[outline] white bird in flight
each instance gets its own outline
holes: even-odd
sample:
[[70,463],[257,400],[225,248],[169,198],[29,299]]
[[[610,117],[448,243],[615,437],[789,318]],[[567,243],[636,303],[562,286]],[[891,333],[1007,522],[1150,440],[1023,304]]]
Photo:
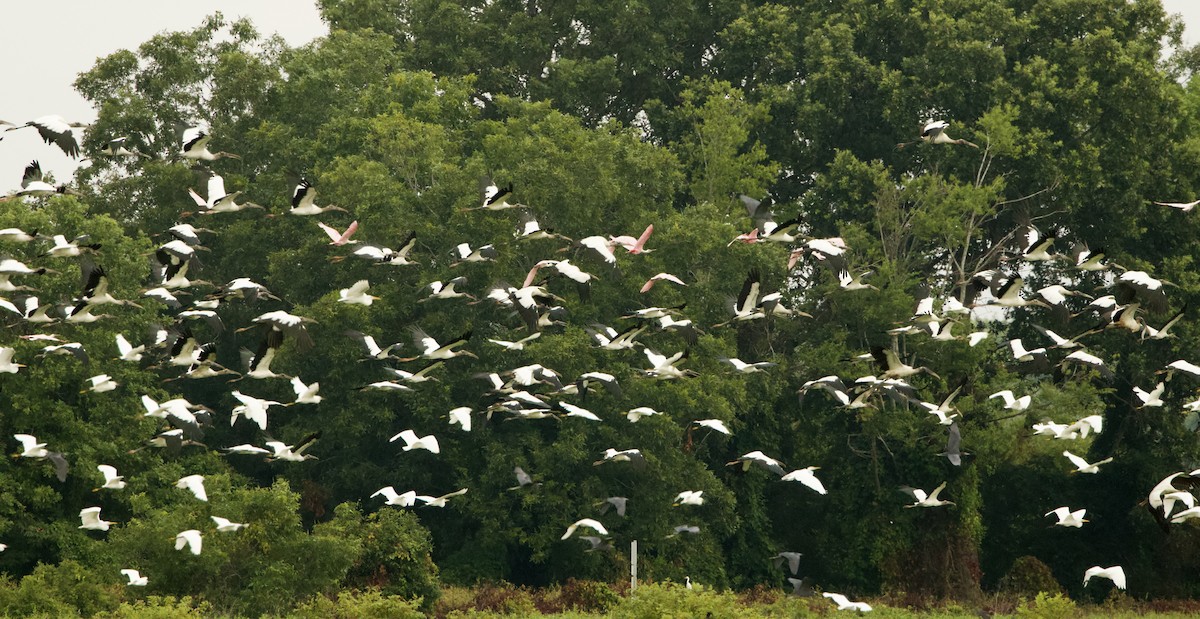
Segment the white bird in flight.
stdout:
[[577,521],[568,526],[565,533],[561,537],[562,540],[568,539],[579,527],[589,528],[595,531],[600,535],[608,535],[608,531],[603,524],[596,520],[588,518],[577,520]]
[[1088,463],[1085,459],[1065,450],[1062,454],[1069,459],[1076,468],[1073,472],[1095,474],[1099,472],[1099,466],[1112,461],[1112,457],[1107,458],[1093,463]]
[[102,520],[100,517],[101,507],[89,507],[81,510],[79,514],[82,524],[77,528],[88,530],[108,531],[115,522]]
[[1088,522],[1084,517],[1087,508],[1078,509],[1080,510],[1071,511],[1069,507],[1063,506],[1047,512],[1044,516],[1055,515],[1059,521],[1054,524],[1058,526],[1081,528],[1084,522]]
[[201,531],[194,529],[179,532],[175,537],[175,550],[182,550],[186,545],[193,555],[197,555],[201,554],[202,546],[202,540]]
[[820,480],[816,478],[814,471],[820,468],[816,466],[810,466],[803,469],[798,469],[784,475],[781,479],[784,481],[796,481],[813,490],[822,495],[828,494]]
[[1085,570],[1084,581],[1085,588],[1092,577],[1100,577],[1110,579],[1118,589],[1126,590],[1126,577],[1123,569],[1120,565],[1103,568],[1097,565]]
[[204,476],[197,474],[192,474],[179,479],[175,485],[177,488],[189,490],[197,499],[207,502],[208,498],[204,486]]

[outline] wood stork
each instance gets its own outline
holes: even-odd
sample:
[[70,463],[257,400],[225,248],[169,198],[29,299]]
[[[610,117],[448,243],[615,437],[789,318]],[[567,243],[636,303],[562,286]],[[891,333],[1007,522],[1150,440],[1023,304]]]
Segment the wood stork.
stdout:
[[565,411],[567,417],[576,417],[585,419],[591,421],[601,421],[601,419],[589,410],[573,404],[564,401],[560,401],[556,403],[561,409]]
[[90,124],[77,122],[68,122],[60,115],[44,115],[22,125],[10,127],[5,131],[12,131],[28,127],[34,127],[46,144],[55,144],[69,157],[78,158],[80,153],[79,140],[73,129],[88,128]]
[[915,499],[915,503],[903,506],[909,508],[918,507],[929,508],[947,505],[955,505],[950,501],[939,499],[940,492],[945,489],[947,482],[944,481],[931,492],[927,495],[923,489],[906,487],[900,489],[911,495]]
[[1009,346],[1012,352],[1013,359],[1018,362],[1033,362],[1038,361],[1045,362],[1047,352],[1045,348],[1037,348],[1030,350],[1025,348],[1021,338],[1016,338],[1009,341]]
[[633,349],[642,344],[635,339],[646,331],[648,326],[644,324],[633,325],[618,333],[615,329],[601,324],[595,324],[585,330],[596,343],[598,348],[612,351]]
[[240,277],[232,280],[212,293],[211,297],[221,299],[233,297],[248,300],[252,302],[262,298],[273,300],[280,300],[277,296],[270,292],[265,286],[254,281],[247,277]]
[[570,238],[555,232],[550,228],[542,228],[534,215],[524,210],[521,214],[521,221],[517,226],[513,236],[516,240],[523,241],[550,239],[558,238],[568,242],[572,242]]
[[1073,262],[1074,268],[1083,271],[1101,271],[1106,270],[1115,265],[1104,262],[1107,255],[1103,248],[1095,251],[1090,250],[1086,244],[1081,243],[1077,243],[1072,246],[1069,257],[1070,261]]
[[682,370],[677,365],[687,358],[689,351],[680,351],[669,357],[658,353],[647,347],[642,349],[651,367],[643,370],[643,374],[648,377],[660,380],[669,380],[693,377],[699,375],[691,370]]
[[540,332],[533,332],[532,334],[516,341],[511,341],[488,338],[487,341],[508,350],[518,351],[523,350],[528,343],[538,338],[543,334]]
[[213,161],[223,158],[241,159],[240,155],[222,151],[214,153],[207,148],[211,137],[206,126],[192,126],[184,129],[181,135],[180,154],[186,159],[197,161]]
[[1126,576],[1122,567],[1118,565],[1105,568],[1098,566],[1094,566],[1085,570],[1084,581],[1085,588],[1092,577],[1097,577],[1106,578],[1112,581],[1117,588],[1122,590],[1126,590]]
[[394,368],[384,368],[386,372],[393,375],[402,382],[408,384],[418,384],[430,381],[438,381],[436,377],[432,376],[432,372],[442,367],[446,361],[438,360],[415,372],[411,372]]
[[[237,204],[236,199],[241,195],[240,190],[230,193],[226,192],[223,177],[211,171],[207,184],[207,198],[203,198],[193,189],[189,188],[188,193],[200,210],[201,214],[209,215],[219,213],[226,213],[237,212],[247,209],[267,210],[263,206],[253,203],[248,203]],[[181,216],[188,216],[190,213],[185,213]]]
[[396,359],[396,357],[390,353],[403,345],[399,343],[392,343],[385,347],[379,346],[373,337],[354,330],[348,330],[343,332],[346,336],[359,342],[366,350],[369,359],[379,360],[392,359]]
[[737,298],[729,304],[734,316],[729,320],[713,326],[718,327],[726,325],[732,322],[742,322],[764,318],[766,315],[759,306],[760,276],[758,269],[750,271],[743,283],[742,289]]
[[1080,528],[1088,521],[1084,517],[1086,513],[1086,508],[1073,511],[1068,507],[1063,506],[1046,513],[1044,517],[1055,515],[1058,521],[1054,525],[1058,526]]
[[198,474],[194,474],[183,477],[176,481],[175,488],[185,489],[191,492],[197,500],[208,502],[207,494],[204,485],[204,476]]
[[175,550],[181,550],[186,546],[193,555],[197,555],[201,554],[202,548],[202,540],[201,531],[194,529],[179,532],[175,537]]
[[81,510],[79,514],[81,520],[81,524],[78,528],[87,530],[108,531],[111,525],[116,523],[112,521],[105,521],[100,518],[101,507],[89,507]]
[[1070,363],[1074,363],[1090,367],[1098,371],[1103,378],[1110,380],[1114,377],[1113,373],[1105,364],[1103,360],[1096,356],[1081,350],[1070,353],[1059,364],[1060,368]]
[[89,364],[90,360],[83,345],[77,342],[67,342],[69,343],[50,345],[43,347],[39,356],[55,355],[68,356],[73,356],[78,360],[85,365]]
[[1051,306],[1040,299],[1026,299],[1021,297],[1020,293],[1024,283],[1024,279],[1019,276],[1015,276],[1010,279],[996,291],[996,298],[992,304],[1002,307],[1009,308],[1036,306],[1048,308]]
[[[407,257],[415,245],[415,232],[411,232],[399,246],[398,250],[376,245],[360,245],[350,255],[371,261],[377,265],[403,266],[417,264]],[[335,262],[341,257],[334,257]]]
[[245,369],[244,378],[261,379],[282,378],[291,380],[292,376],[272,371],[271,366],[277,351],[283,340],[282,333],[270,331],[261,341],[256,351],[251,351],[244,348],[240,351]]
[[338,206],[329,205],[322,207],[315,205],[315,200],[317,192],[316,188],[312,186],[310,182],[302,178],[295,187],[293,191],[289,215],[307,216],[318,215],[330,211],[349,212],[345,209]]
[[1164,286],[1175,286],[1172,282],[1155,278],[1144,271],[1136,270],[1130,270],[1121,274],[1115,283],[1115,296],[1118,303],[1130,303],[1136,300],[1153,312],[1164,312],[1168,306]]
[[482,210],[495,211],[513,208],[524,206],[512,200],[513,184],[511,183],[504,187],[500,187],[487,177],[481,177],[480,182],[480,205],[474,209],[465,210]]
[[461,349],[470,339],[472,332],[468,331],[461,336],[442,345],[416,325],[410,327],[414,343],[423,352],[418,356],[400,360],[406,362],[421,358],[432,360],[445,360],[461,356],[468,356],[474,358],[478,358],[474,353]]
[[[946,134],[946,130],[949,126],[948,121],[931,119],[926,122],[920,135],[920,140],[932,144],[952,144],[963,145],[978,148],[978,145],[963,139],[956,139],[952,138]],[[897,145],[898,150],[916,142],[909,142],[907,143],[901,143]]]
[[704,504],[703,490],[692,490],[679,492],[674,501],[673,506],[680,506],[687,505],[700,506]]
[[923,372],[939,379],[941,378],[928,367],[914,367],[901,362],[895,349],[890,348],[876,347],[871,350],[871,355],[883,371],[879,378],[885,379],[892,378],[904,379]]
[[311,336],[308,332],[306,325],[315,322],[313,319],[296,315],[290,314],[282,310],[278,310],[262,314],[252,319],[252,323],[266,326],[269,332],[277,332],[292,338],[301,350],[309,349],[314,345]]
[[108,140],[103,148],[98,151],[100,154],[111,157],[119,157],[150,158],[150,156],[145,154],[134,148],[130,148],[125,145],[128,140],[128,136],[123,136]]
[[417,302],[424,302],[433,299],[444,299],[467,298],[475,301],[475,296],[457,290],[455,286],[465,285],[467,281],[466,276],[458,276],[446,282],[438,281],[432,282],[425,287],[431,291],[428,295]]
[[280,441],[268,441],[264,444],[273,451],[272,456],[268,457],[267,462],[279,460],[293,462],[300,462],[318,458],[305,452],[311,448],[320,437],[320,432],[316,432],[306,436],[294,445],[287,445]]
[[488,244],[472,249],[469,243],[464,242],[457,245],[455,250],[458,260],[450,264],[452,268],[464,263],[494,262],[499,255],[499,253],[493,244]]
[[21,184],[21,189],[13,195],[20,197],[31,196],[40,196],[62,194],[78,195],[65,184],[53,185],[45,180],[45,176],[38,161],[34,160],[24,169]]
[[1170,318],[1159,328],[1155,328],[1143,322],[1142,328],[1141,339],[1143,340],[1147,339],[1158,340],[1166,339],[1175,336],[1169,330],[1178,323],[1183,317],[1188,308],[1185,307]]

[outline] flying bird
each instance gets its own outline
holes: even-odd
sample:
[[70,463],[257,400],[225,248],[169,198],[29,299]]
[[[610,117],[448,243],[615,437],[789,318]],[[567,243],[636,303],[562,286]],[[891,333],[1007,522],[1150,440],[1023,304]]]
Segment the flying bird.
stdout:
[[596,520],[588,518],[583,518],[569,525],[565,532],[560,539],[564,540],[569,538],[581,527],[591,529],[600,535],[608,535],[608,531],[603,524]]
[[1097,577],[1106,578],[1112,581],[1117,588],[1122,590],[1126,590],[1126,577],[1122,566],[1112,566],[1107,568],[1103,568],[1099,566],[1094,566],[1085,570],[1084,581],[1085,588],[1092,577]]
[[1044,516],[1055,515],[1058,520],[1054,525],[1059,526],[1081,528],[1084,523],[1089,521],[1083,518],[1087,509],[1082,509],[1071,511],[1069,507],[1063,506],[1047,512]]
[[202,539],[200,531],[195,529],[190,529],[178,533],[175,537],[175,550],[181,550],[186,546],[193,555],[197,555],[201,554],[202,546]]
[[81,510],[79,514],[82,524],[77,528],[88,530],[108,531],[115,522],[102,520],[100,517],[101,507],[89,507]]

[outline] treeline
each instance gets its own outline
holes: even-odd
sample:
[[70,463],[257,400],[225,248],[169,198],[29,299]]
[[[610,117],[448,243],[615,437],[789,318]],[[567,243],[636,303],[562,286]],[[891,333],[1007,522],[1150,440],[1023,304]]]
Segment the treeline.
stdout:
[[[1176,372],[1159,407],[1143,407],[1132,388],[1152,389],[1167,363],[1195,355],[1196,225],[1191,213],[1151,203],[1195,198],[1199,98],[1189,79],[1197,58],[1157,1],[664,2],[578,3],[327,0],[319,3],[331,35],[295,49],[221,16],[100,59],[75,85],[100,111],[82,146],[92,161],[70,183],[79,194],[0,202],[0,227],[88,238],[116,296],[139,302],[95,323],[39,325],[14,315],[0,340],[26,368],[0,379],[0,431],[33,435],[69,460],[71,473],[60,483],[50,465],[25,457],[0,463],[0,565],[8,576],[5,613],[36,607],[44,584],[76,590],[81,613],[146,595],[191,596],[232,614],[282,613],[313,594],[367,587],[433,604],[439,582],[550,585],[572,578],[615,582],[626,577],[629,541],[639,540],[643,576],[741,589],[803,576],[826,590],[968,598],[1024,577],[1009,568],[1041,569],[1076,596],[1103,596],[1081,582],[1087,566],[1123,564],[1136,597],[1193,597],[1195,526],[1160,526],[1140,503],[1166,474],[1198,468],[1192,376]],[[1056,283],[1097,298],[1113,292],[1120,270],[1082,271],[1070,260],[1029,261],[1020,240],[1031,227],[1060,255],[1085,245],[1111,263],[1168,281],[1164,306],[1132,310],[1136,330],[1113,328],[1078,296],[1054,308],[999,308],[953,318],[940,299],[967,301],[972,280],[1024,278],[1026,293]],[[220,364],[241,372],[240,349],[257,352],[265,336],[252,319],[274,309],[310,319],[311,349],[285,338],[271,369],[320,384],[321,403],[271,409],[265,431],[244,419],[229,423],[234,390],[285,403],[295,399],[287,379],[182,378],[145,332],[152,325],[189,330]],[[904,400],[871,391],[855,409],[816,389],[797,395],[807,380],[883,374],[861,355],[877,347],[928,368]],[[178,308],[139,295],[151,286],[147,261],[182,220],[206,228],[188,276],[214,282],[188,288]],[[421,358],[411,327],[444,342],[466,334],[472,358],[450,358],[407,392],[360,389],[427,366],[432,360],[371,360],[348,330],[370,335],[400,358]],[[160,401],[179,396],[213,409],[200,445],[167,450],[146,446],[166,422],[142,415],[141,395]],[[20,279],[45,303],[79,297],[79,259],[47,256],[41,240],[0,250],[52,273]],[[539,363],[559,380],[525,386],[556,418],[517,418],[478,376]],[[641,325],[640,346],[680,360],[695,377],[653,381],[643,351],[600,349],[588,331]],[[212,173],[266,211],[185,217]],[[263,284],[280,300],[224,298],[217,309],[223,328],[179,316],[239,276]],[[986,331],[984,342],[888,332],[909,322],[924,294],[937,298],[954,336]],[[730,243],[755,227],[739,194],[768,202],[779,223],[797,218],[791,242]],[[729,463],[752,450],[817,473],[828,495]],[[794,313],[723,324],[751,275]],[[537,264],[555,313],[531,329],[508,295]],[[937,403],[954,390],[963,465],[943,459],[948,431],[916,401]],[[236,444],[295,443],[319,433],[303,462],[221,453]],[[181,157],[179,126],[206,125],[213,149],[238,154],[200,165]],[[1032,423],[1073,421],[1100,413],[1104,430],[1071,442],[1033,435]],[[1105,372],[1071,366],[1035,326],[1074,338],[1105,361]],[[308,218],[286,214],[301,177],[328,203],[348,209]],[[575,242],[589,237],[638,236],[653,225],[642,254],[613,245],[615,265]],[[434,497],[467,487],[442,508],[383,506],[383,486]],[[413,234],[409,266],[380,265],[352,254],[366,244],[397,248]],[[931,490],[945,480],[950,507],[908,510],[901,485]],[[481,210],[480,178],[511,188],[516,210]],[[42,354],[36,332],[85,345],[91,361]],[[596,547],[562,533],[580,518],[600,519],[608,530]],[[440,453],[403,449],[387,439],[406,429],[439,438]],[[671,308],[693,333],[625,316],[648,307]],[[928,119],[949,121],[948,134],[979,146],[923,143],[919,135]],[[1043,514],[1062,505],[1089,509],[1081,529],[1056,528]],[[79,510],[98,504],[114,526],[106,533],[79,530]],[[366,278],[377,301],[368,307],[339,303],[339,292]],[[1113,457],[1096,475],[1069,475],[1064,448],[1093,461]],[[113,464],[129,481],[124,491],[98,491],[97,464]],[[1016,361],[1007,340],[1049,348],[1044,366]],[[427,299],[430,284],[457,278],[470,299]],[[175,551],[172,537],[198,527],[205,535],[201,555]],[[457,244],[496,247],[494,261],[458,264]],[[115,334],[148,347],[141,363],[116,360]],[[148,157],[105,157],[99,150],[120,135]],[[356,221],[355,244],[332,247],[316,220],[343,231]],[[585,291],[546,262],[567,260],[592,276]],[[1006,389],[1033,396],[1027,410],[1014,412],[989,395]],[[613,374],[621,392],[576,386],[586,372]],[[207,503],[173,486],[187,474],[205,475]],[[596,463],[609,450],[639,449],[645,463]],[[772,565],[779,551],[804,553],[797,575]],[[774,362],[765,372],[741,374],[722,358]],[[111,393],[80,392],[102,371],[121,384]],[[121,568],[136,568],[150,579],[145,589],[122,588]],[[842,265],[873,288],[847,290],[830,264]],[[550,238],[522,238],[513,231],[532,215]],[[212,531],[212,515],[249,524],[233,534]],[[471,431],[448,423],[451,409],[472,408]],[[840,238],[846,252],[832,257],[807,243]],[[686,283],[640,288],[655,273],[671,273]],[[704,504],[673,506],[678,493],[702,489]],[[1170,338],[1146,332],[1183,310]],[[559,401],[586,408],[603,421],[567,416]],[[612,496],[629,499],[624,517],[600,509]],[[542,332],[518,351],[488,341],[518,339]],[[640,406],[662,413],[630,423],[625,414]],[[730,436],[693,423],[720,419]]]

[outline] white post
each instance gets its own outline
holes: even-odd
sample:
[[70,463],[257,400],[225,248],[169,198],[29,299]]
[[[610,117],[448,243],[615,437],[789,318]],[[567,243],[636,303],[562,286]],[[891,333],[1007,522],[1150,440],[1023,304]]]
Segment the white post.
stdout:
[[637,586],[637,540],[631,541],[630,558],[631,563],[630,572],[631,576],[630,589],[631,592],[635,591]]

